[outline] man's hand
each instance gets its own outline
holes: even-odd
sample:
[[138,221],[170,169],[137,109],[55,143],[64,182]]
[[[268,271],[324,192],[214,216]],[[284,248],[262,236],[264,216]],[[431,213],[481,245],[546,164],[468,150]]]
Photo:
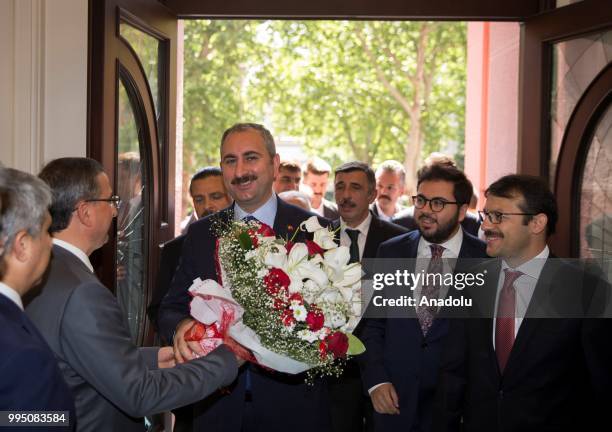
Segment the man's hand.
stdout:
[[400,414],[399,407],[399,400],[394,386],[390,383],[384,383],[374,389],[370,394],[374,409],[380,414],[385,414],[396,415]]
[[161,370],[161,368],[170,368],[176,365],[173,347],[161,347],[158,352],[158,366]]
[[175,358],[178,363],[182,363],[204,355],[205,354],[199,343],[194,341],[185,342],[185,333],[191,328],[195,321],[194,319],[187,318],[178,323],[174,339],[174,346],[173,344]]

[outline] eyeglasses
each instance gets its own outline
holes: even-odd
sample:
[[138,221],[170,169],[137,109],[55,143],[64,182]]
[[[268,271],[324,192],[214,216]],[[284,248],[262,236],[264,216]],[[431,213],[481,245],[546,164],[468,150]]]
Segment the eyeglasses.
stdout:
[[[107,202],[118,210],[121,206],[122,201],[120,197],[115,195],[114,195],[109,198],[105,199],[87,199],[82,201],[85,202]],[[73,211],[77,211],[76,207]]]
[[504,217],[512,215],[531,216],[537,215],[533,213],[506,213],[494,211],[491,212],[484,210],[478,211],[480,222],[484,222],[485,216],[491,224],[500,224],[503,220]]
[[428,199],[421,195],[411,197],[414,205],[417,209],[421,209],[425,207],[429,201],[430,208],[434,212],[438,212],[442,211],[447,204],[461,204],[458,202],[453,202],[440,198],[436,198]]

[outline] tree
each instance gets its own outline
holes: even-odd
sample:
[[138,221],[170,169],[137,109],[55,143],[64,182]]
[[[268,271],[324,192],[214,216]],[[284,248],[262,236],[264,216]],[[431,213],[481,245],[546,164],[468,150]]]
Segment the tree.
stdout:
[[462,147],[465,97],[466,27],[464,23],[361,21],[193,21],[185,26],[185,152],[192,152],[195,160],[217,161],[218,141],[224,128],[237,121],[260,121],[269,126],[276,135],[289,135],[303,138],[308,152],[324,156],[333,165],[351,159],[358,159],[374,165],[385,159],[403,160],[412,181],[420,158],[432,151],[442,149],[447,143],[455,143]]

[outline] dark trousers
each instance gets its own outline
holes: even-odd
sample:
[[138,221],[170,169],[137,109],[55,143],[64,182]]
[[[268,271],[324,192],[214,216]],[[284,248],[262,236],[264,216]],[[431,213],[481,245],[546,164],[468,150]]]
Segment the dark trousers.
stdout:
[[373,413],[373,409],[370,398],[364,394],[362,384],[359,368],[355,361],[348,361],[345,369],[342,375],[338,378],[329,378],[329,393],[331,405],[332,432],[369,432],[373,431],[373,425],[372,421]]

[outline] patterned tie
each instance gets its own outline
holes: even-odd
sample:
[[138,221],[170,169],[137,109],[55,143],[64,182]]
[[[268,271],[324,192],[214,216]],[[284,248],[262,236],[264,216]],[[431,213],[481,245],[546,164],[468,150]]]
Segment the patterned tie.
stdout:
[[495,347],[500,371],[503,373],[509,357],[515,338],[515,316],[516,294],[514,283],[523,273],[509,269],[504,269],[505,275],[503,286],[499,296],[496,319],[495,336]]
[[[429,279],[433,278],[438,279],[434,275],[438,274],[443,275],[443,264],[442,255],[445,248],[437,244],[430,244],[431,256],[426,273]],[[417,307],[417,316],[424,336],[426,336],[433,322],[433,320],[437,312],[437,306],[427,307],[426,305]],[[421,298],[433,299],[439,297],[440,286],[435,283],[423,284],[421,290]]]
[[354,263],[360,261],[360,255],[359,251],[358,238],[360,231],[346,228],[345,231],[351,241],[349,252],[350,252],[350,258],[349,263]]

